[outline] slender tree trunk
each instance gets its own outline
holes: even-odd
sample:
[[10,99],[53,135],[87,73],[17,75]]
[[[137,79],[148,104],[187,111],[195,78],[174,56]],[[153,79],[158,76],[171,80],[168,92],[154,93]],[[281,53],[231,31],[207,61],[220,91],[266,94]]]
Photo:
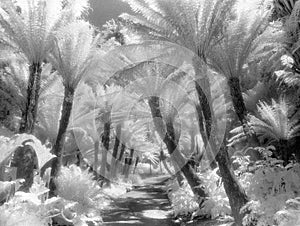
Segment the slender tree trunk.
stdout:
[[35,88],[34,101],[34,105],[32,107],[32,116],[33,120],[32,125],[31,123],[29,130],[30,128],[30,133],[33,133],[34,131],[35,123],[37,118],[38,106],[38,102],[40,94],[41,82],[41,74],[42,70],[41,66],[40,66],[36,75],[35,80]]
[[139,157],[137,155],[135,163],[134,168],[133,174],[135,174],[137,166],[139,162]]
[[182,172],[190,186],[194,194],[201,199],[200,205],[203,201],[203,199],[208,196],[205,191],[201,187],[202,182],[194,170],[178,149],[178,145],[175,138],[175,132],[172,120],[167,120],[167,122],[164,122],[160,109],[160,101],[159,97],[153,96],[148,101],[153,119],[155,128],[163,141],[166,145],[169,153],[174,160],[181,168]]
[[184,180],[184,175],[183,177],[182,172],[181,170],[175,161],[173,163],[175,171],[175,175],[178,183],[180,187],[181,185],[182,187]]
[[116,176],[116,164],[118,151],[120,144],[121,131],[122,125],[120,124],[119,123],[116,127],[116,134],[115,141],[113,149],[112,157],[111,162],[111,179],[114,179]]
[[25,106],[25,110],[22,116],[19,131],[19,133],[25,133],[33,131],[34,125],[36,119],[36,115],[38,103],[38,97],[40,96],[35,94],[39,92],[40,86],[40,80],[42,68],[40,63],[33,63],[29,68],[29,72],[30,72],[28,81],[27,90],[27,96]]
[[98,172],[98,168],[99,162],[98,158],[99,152],[99,140],[97,140],[96,142],[95,140],[94,147],[94,164],[93,169],[97,172]]
[[288,140],[285,140],[281,139],[280,141],[279,139],[278,145],[278,149],[280,153],[281,157],[281,159],[283,160],[283,164],[285,167],[288,163],[291,156],[289,155],[291,155],[290,146]]
[[54,196],[55,194],[56,186],[54,182],[54,178],[57,176],[61,166],[62,152],[65,140],[66,131],[69,124],[70,117],[72,109],[74,94],[75,90],[71,87],[65,87],[65,90],[63,104],[61,114],[60,122],[59,126],[58,133],[55,144],[53,148],[53,152],[56,156],[52,163],[51,174],[51,178],[49,186],[50,192],[49,191],[50,196]]
[[[228,80],[228,85],[230,89],[230,93],[232,100],[233,106],[239,120],[243,127],[243,130],[246,136],[250,146],[255,147],[260,146],[260,143],[255,133],[252,129],[248,122],[247,114],[247,110],[244,101],[240,85],[240,81],[238,77],[230,77]],[[262,158],[259,152],[253,149],[251,152],[251,156],[253,160],[257,160]]]
[[203,114],[203,116],[205,124],[205,129],[207,136],[207,138],[209,141],[211,129],[212,123],[212,115],[210,110],[210,106],[208,98],[210,98],[210,96],[208,97],[209,94],[205,94],[199,83],[200,82],[196,80],[195,85],[198,96],[199,101]]
[[[240,81],[238,77],[232,77],[228,79],[228,83],[233,104],[234,109],[237,115],[239,120],[242,124],[244,126],[248,126],[247,116],[247,112],[242,93],[240,85]],[[249,131],[245,131],[246,134]]]
[[118,160],[116,162],[116,172],[118,172],[119,166],[122,160],[126,149],[126,145],[124,144],[121,145],[120,154]]
[[134,149],[130,149],[130,153],[128,158],[126,163],[126,160],[125,163],[125,179],[128,179],[129,177],[130,172],[130,168],[132,164],[133,161]]
[[238,226],[242,226],[242,220],[245,214],[246,213],[240,213],[241,208],[249,201],[244,191],[236,177],[233,170],[231,166],[231,162],[228,155],[227,146],[223,144],[216,157],[216,159],[218,163],[220,172],[225,190],[229,200],[233,216],[235,220],[235,222]]
[[110,111],[109,111],[105,113],[104,114],[104,130],[102,138],[103,149],[102,154],[101,164],[100,173],[101,177],[105,180],[106,172],[107,154],[109,150],[110,134],[111,121],[110,120]]
[[[203,144],[205,148],[206,149],[205,154],[208,158],[210,161],[210,167],[214,169],[215,167],[216,169],[217,165],[214,159],[215,157],[213,153],[211,153],[212,150],[208,148],[209,142],[209,138],[211,134],[212,126],[212,115],[210,111],[210,117],[208,118],[209,122],[205,122],[205,119],[203,115],[203,111],[202,108],[204,107],[208,107],[210,106],[205,106],[206,102],[209,105],[208,101],[205,101],[205,104],[200,105],[196,105],[195,107],[197,114],[197,116],[198,124],[200,132],[202,138]],[[199,91],[197,96],[202,95],[203,95],[203,91]],[[202,90],[198,83],[196,82],[197,85],[199,90]],[[206,127],[207,129],[204,128],[204,121],[206,125]],[[203,100],[203,97],[199,97],[199,102],[202,98]],[[206,132],[209,127],[209,134]]]
[[161,148],[160,155],[160,161],[163,163],[164,167],[169,174],[172,175],[173,175],[173,174],[169,168],[166,162],[167,157],[165,156]]

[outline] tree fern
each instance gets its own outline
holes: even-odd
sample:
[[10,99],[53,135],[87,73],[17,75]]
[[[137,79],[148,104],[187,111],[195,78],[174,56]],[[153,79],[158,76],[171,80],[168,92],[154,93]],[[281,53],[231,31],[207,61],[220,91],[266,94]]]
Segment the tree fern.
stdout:
[[258,134],[262,136],[262,138],[268,138],[270,141],[289,140],[296,136],[299,136],[300,126],[298,123],[298,120],[295,115],[294,117],[290,118],[290,114],[292,110],[292,105],[288,103],[284,98],[281,98],[278,103],[272,100],[272,105],[268,105],[268,104],[264,102],[260,102],[258,108],[259,117],[251,116],[250,121],[253,125]]
[[75,19],[86,5],[88,1],[68,0],[63,8],[61,0],[46,1],[44,0],[34,0],[18,1],[14,2],[10,0],[5,0],[0,3],[0,26],[3,28],[5,35],[1,40],[9,45],[19,49],[28,61],[30,74],[28,81],[26,105],[26,109],[22,117],[20,132],[33,131],[37,111],[40,86],[41,67],[42,63],[46,58],[50,50],[53,46],[54,37],[54,33],[58,28]]
[[120,17],[130,22],[130,24],[137,32],[142,31],[143,35],[148,35],[152,38],[156,38],[169,41],[174,42],[188,48],[201,57],[205,59],[208,49],[218,42],[225,27],[235,1],[222,1],[218,0],[210,1],[197,1],[193,0],[185,1],[174,0],[176,1],[161,0],[149,1],[145,0],[141,1],[133,0],[123,0],[128,3],[134,12],[138,13],[138,16],[131,16],[127,14],[122,14]]
[[[291,157],[292,153],[290,149],[290,142],[292,138],[299,136],[300,126],[298,120],[298,114],[290,115],[294,110],[292,105],[288,103],[286,99],[281,97],[278,102],[272,99],[272,104],[267,104],[266,102],[260,101],[257,107],[258,108],[258,112],[256,116],[252,115],[250,117],[250,123],[259,137],[261,141],[268,142],[267,144],[271,144],[275,145],[277,150],[274,153],[276,157],[282,159],[286,165]],[[237,134],[230,139],[234,143],[243,140],[242,127],[238,127],[230,132]]]
[[257,139],[253,133],[251,135],[251,129],[247,121],[247,111],[242,94],[240,82],[240,78],[243,73],[244,66],[252,53],[257,49],[262,48],[259,46],[263,46],[265,51],[273,48],[273,43],[277,44],[275,36],[272,29],[268,29],[268,24],[266,20],[267,16],[258,14],[252,18],[249,18],[244,15],[247,11],[243,11],[231,24],[222,42],[213,49],[209,57],[211,66],[216,70],[227,78],[234,109],[240,122],[243,126],[245,134],[249,137],[249,140],[252,145],[257,145]]
[[194,53],[193,67],[196,72],[195,81],[199,98],[205,121],[206,132],[208,137],[210,136],[212,116],[210,110],[209,102],[211,91],[205,70],[202,70],[203,66],[203,62],[207,62],[209,52],[213,47],[223,39],[223,34],[227,27],[229,22],[233,17],[232,10],[236,3],[236,0],[219,0],[207,1],[203,0],[199,1],[193,0],[183,1],[177,0],[173,1],[167,0],[146,1],[128,0],[123,1],[128,2],[132,9],[139,14],[137,16],[133,16],[126,14],[120,16],[129,22],[131,27],[140,34],[152,39],[157,39],[171,42],[188,49]]
[[[64,95],[63,106],[61,112],[60,124],[56,141],[53,150],[57,157],[61,158],[61,153],[63,146],[66,132],[69,122],[73,105],[73,101],[76,88],[83,77],[90,73],[97,71],[95,62],[97,37],[94,37],[94,30],[89,23],[82,21],[77,21],[62,30],[57,34],[57,38],[49,59],[53,66],[58,72],[61,77],[64,88]],[[56,176],[60,165],[57,158],[53,163],[51,173],[52,176]],[[54,182],[52,180],[51,192],[54,192],[55,186]]]

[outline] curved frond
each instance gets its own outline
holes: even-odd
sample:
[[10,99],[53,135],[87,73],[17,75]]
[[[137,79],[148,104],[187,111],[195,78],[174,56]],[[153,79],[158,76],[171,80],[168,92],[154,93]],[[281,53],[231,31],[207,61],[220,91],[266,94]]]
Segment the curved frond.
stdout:
[[122,0],[129,4],[133,11],[139,15],[135,16],[124,14],[120,17],[129,22],[129,25],[136,31],[146,36],[153,38],[169,41],[183,46],[191,50],[205,61],[207,51],[222,39],[222,34],[226,26],[228,21],[232,16],[232,9],[236,2],[235,0],[213,0],[209,1],[203,0],[189,0],[185,1],[177,0],[159,0],[151,1],[145,0],[141,1],[137,0]]
[[62,77],[64,86],[76,88],[82,78],[95,69],[96,65],[93,65],[95,59],[96,53],[96,39],[98,39],[94,37],[94,30],[88,22],[81,21],[77,21],[69,25],[61,30],[57,34],[57,38],[55,43],[55,47],[51,53],[49,59],[58,72]]
[[82,11],[83,3],[88,2],[85,0],[80,0],[68,1],[64,8],[61,0],[53,0],[49,1],[43,0],[19,0],[15,2],[10,0],[3,0],[0,4],[0,27],[2,28],[9,39],[8,42],[12,45],[21,50],[31,64],[34,63],[40,63],[45,60],[54,43],[55,32],[61,27],[73,21]]

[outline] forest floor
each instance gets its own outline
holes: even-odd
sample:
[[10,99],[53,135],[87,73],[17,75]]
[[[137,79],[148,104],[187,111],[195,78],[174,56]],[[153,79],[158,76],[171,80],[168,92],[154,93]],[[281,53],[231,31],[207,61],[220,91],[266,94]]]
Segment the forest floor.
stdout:
[[143,185],[135,187],[133,190],[121,196],[113,202],[110,208],[102,213],[103,220],[107,226],[135,225],[154,226],[172,226],[181,225],[174,222],[172,214],[172,209],[166,193],[163,189],[164,183],[169,177],[164,176],[159,177],[149,178],[143,181]]
[[214,220],[185,223],[179,223],[175,221],[171,206],[166,193],[163,188],[168,177],[166,176],[161,176],[145,179],[143,185],[135,187],[133,190],[117,198],[111,205],[109,209],[104,211],[102,214],[104,225],[109,226],[118,226],[129,225],[133,226],[137,225],[150,226],[171,226],[188,225],[190,226],[195,225],[203,226],[226,225]]

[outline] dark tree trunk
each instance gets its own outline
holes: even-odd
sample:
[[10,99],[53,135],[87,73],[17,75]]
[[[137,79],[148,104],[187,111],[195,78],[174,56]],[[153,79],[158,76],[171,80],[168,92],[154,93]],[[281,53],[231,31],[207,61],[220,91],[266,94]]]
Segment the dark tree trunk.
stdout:
[[72,109],[74,94],[75,90],[73,88],[69,87],[65,87],[64,97],[60,121],[57,138],[55,144],[53,148],[53,152],[56,156],[52,163],[51,174],[51,178],[49,186],[50,192],[49,191],[50,197],[55,195],[56,186],[54,180],[54,179],[58,174],[61,164],[62,152],[65,140],[66,131],[69,124],[70,117]]
[[34,132],[34,128],[37,117],[38,107],[38,102],[40,94],[41,82],[41,75],[42,69],[40,66],[39,69],[35,78],[35,87],[34,102],[34,106],[33,104],[31,111],[32,109],[32,114],[33,122],[30,126],[30,133],[32,133]]
[[219,166],[219,170],[221,175],[224,187],[225,190],[229,200],[233,216],[235,220],[235,222],[238,226],[242,226],[242,220],[245,214],[240,213],[241,208],[249,201],[243,189],[237,179],[235,175],[231,166],[231,162],[228,155],[227,146],[223,144],[218,153],[216,157]]
[[139,157],[136,157],[136,161],[135,162],[133,174],[135,174],[137,166],[139,162]]
[[288,140],[285,140],[281,139],[280,141],[279,139],[278,145],[278,149],[280,153],[281,159],[283,160],[283,164],[285,167],[288,163],[291,157],[291,153],[289,145]]
[[98,172],[98,167],[99,163],[98,159],[99,151],[99,140],[97,140],[96,142],[95,140],[94,147],[94,164],[93,169],[97,171],[95,172]]
[[[205,154],[208,158],[210,161],[210,167],[213,169],[217,167],[217,165],[215,159],[214,159],[215,157],[213,153],[211,153],[212,150],[208,148],[209,140],[205,130],[204,129],[203,119],[204,120],[202,113],[201,106],[197,105],[195,107],[197,114],[198,125],[199,127],[200,132],[203,142],[203,144],[205,148],[206,149]],[[210,129],[212,128],[210,124]]]
[[14,153],[14,156],[11,162],[11,166],[17,168],[16,176],[16,180],[21,178],[25,179],[25,181],[22,185],[19,190],[26,192],[28,192],[30,187],[32,186],[34,177],[34,170],[38,167],[36,162],[37,158],[36,154],[33,148],[29,145],[24,144],[26,145],[17,148]]
[[116,165],[118,150],[120,145],[121,129],[122,128],[121,124],[118,124],[116,127],[116,134],[115,141],[113,149],[112,157],[111,162],[111,179],[114,179],[116,176]]
[[202,182],[194,170],[190,165],[190,164],[184,157],[178,149],[178,144],[175,138],[175,132],[173,124],[173,121],[169,119],[165,122],[163,119],[160,109],[160,98],[155,96],[151,96],[148,102],[151,110],[151,112],[154,123],[155,128],[163,141],[166,145],[169,153],[174,160],[181,168],[182,172],[190,186],[194,194],[201,199],[200,205],[202,203],[204,198],[208,196],[201,186]]
[[169,168],[166,162],[167,157],[165,156],[162,150],[160,152],[160,161],[163,163],[164,167],[166,170],[170,175],[174,175],[173,174]]
[[100,174],[103,180],[106,180],[106,171],[107,155],[109,150],[110,136],[110,129],[111,125],[110,116],[110,111],[104,113],[103,121],[104,123],[104,129],[102,137],[102,141],[103,147],[101,163]]
[[[247,114],[247,110],[244,101],[240,85],[240,81],[238,77],[230,77],[228,80],[228,85],[230,89],[230,93],[232,100],[233,106],[239,120],[243,127],[243,130],[251,147],[255,147],[260,146],[260,143],[255,133],[252,129],[248,122]],[[252,150],[251,152],[253,160],[257,160],[262,158],[259,152],[255,150]]]
[[[212,115],[210,107],[209,99],[210,97],[210,93],[205,93],[202,88],[203,87],[208,86],[210,85],[208,84],[202,84],[202,86],[199,83],[201,82],[198,80],[195,81],[195,86],[197,93],[199,103],[200,104],[195,106],[197,114],[198,124],[200,132],[203,142],[203,144],[206,150],[206,154],[210,160],[210,164],[211,168],[215,168],[218,166],[217,165],[214,159],[214,155],[208,147],[209,142],[211,134],[212,126]],[[210,83],[207,80],[206,83]]]
[[243,126],[247,126],[248,125],[247,116],[247,112],[246,108],[242,94],[241,88],[240,86],[240,82],[238,77],[232,77],[228,79],[228,84],[230,89],[231,99],[232,97],[233,106],[239,120]]
[[198,96],[199,101],[203,114],[203,116],[205,124],[205,129],[207,137],[208,141],[209,140],[211,131],[212,121],[212,115],[210,109],[210,105],[206,94],[205,94],[198,81],[196,81],[195,84],[196,89]]
[[38,103],[38,99],[39,95],[38,94],[40,89],[41,75],[42,68],[40,63],[33,63],[29,68],[30,73],[29,76],[27,88],[27,96],[25,106],[25,110],[22,116],[19,131],[19,133],[30,133],[33,131],[36,118]]
[[134,149],[130,149],[130,153],[128,158],[125,159],[125,174],[124,172],[125,176],[125,179],[128,179],[129,177],[130,172],[130,168],[132,164],[133,161]]
[[121,163],[126,149],[126,145],[124,144],[121,145],[120,154],[118,160],[116,162],[116,172],[118,172],[119,166]]

